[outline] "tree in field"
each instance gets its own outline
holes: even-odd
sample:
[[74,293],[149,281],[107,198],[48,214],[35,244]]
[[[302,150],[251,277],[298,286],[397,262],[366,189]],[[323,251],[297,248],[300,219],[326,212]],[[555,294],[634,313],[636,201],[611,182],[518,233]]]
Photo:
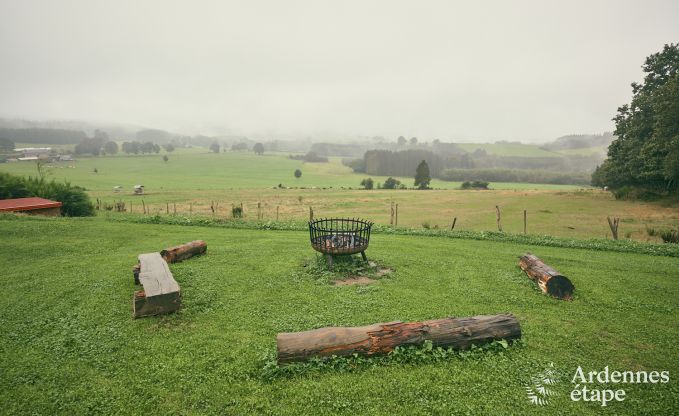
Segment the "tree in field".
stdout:
[[364,187],[366,190],[370,190],[374,188],[374,182],[372,178],[366,178],[361,181],[360,185]]
[[614,134],[618,137],[609,146],[607,159],[596,170],[592,176],[592,184],[596,186],[607,186],[623,198],[629,189],[640,195],[647,192],[655,194],[664,194],[676,192],[679,188],[679,44],[664,45],[663,50],[647,57],[642,68],[646,75],[642,84],[632,83],[633,96],[630,104],[626,104],[618,108],[618,113],[614,119],[616,126]]
[[253,146],[253,150],[257,155],[261,155],[264,153],[265,149],[263,145],[263,144],[258,142]]
[[142,154],[150,153],[154,152],[155,147],[154,143],[150,142],[145,142],[140,145],[140,150]]
[[412,137],[409,142],[411,143],[409,144],[413,146],[417,145],[418,141],[419,140],[415,137]]
[[404,136],[399,136],[397,140],[398,147],[399,146],[404,146],[407,142],[407,141]]
[[169,158],[167,155],[164,155],[163,157],[163,161],[166,162],[168,162]]
[[174,145],[171,143],[169,143],[163,146],[166,152],[173,152],[175,149]]
[[111,154],[111,155],[119,153],[118,152],[118,144],[113,141],[109,141],[104,144],[104,152],[107,154]]
[[122,145],[122,151],[127,154],[138,154],[140,151],[140,143],[136,141],[132,141],[134,142],[124,142]]
[[213,152],[215,153],[219,153],[220,151],[220,147],[219,143],[215,141],[211,144],[209,149]]
[[296,169],[294,172],[295,179],[296,178],[300,178],[302,175],[302,171],[300,169]]
[[419,189],[428,189],[431,179],[429,167],[425,160],[422,160],[416,169],[415,180],[414,185]]
[[396,189],[400,186],[401,182],[398,180],[391,177],[390,177],[384,182],[383,187],[383,189]]

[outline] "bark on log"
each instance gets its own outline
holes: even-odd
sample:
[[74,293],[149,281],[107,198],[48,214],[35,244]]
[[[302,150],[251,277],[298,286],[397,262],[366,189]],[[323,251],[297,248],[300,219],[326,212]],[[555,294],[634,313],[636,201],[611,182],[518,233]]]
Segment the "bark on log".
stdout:
[[502,339],[516,339],[521,337],[521,329],[518,320],[511,314],[501,314],[499,315],[486,315],[464,318],[448,318],[418,322],[404,323],[399,321],[359,327],[330,327],[295,333],[278,333],[277,338],[277,355],[279,364],[306,360],[313,357],[348,356],[355,354],[367,356],[386,354],[398,346],[419,345],[428,340],[435,346],[450,347],[457,349],[468,349],[473,344],[480,344]]
[[207,251],[207,246],[205,242],[201,240],[197,240],[163,250],[160,253],[167,263],[174,263],[179,262],[194,256],[203,254]]
[[572,295],[574,290],[574,286],[567,277],[561,274],[546,264],[536,256],[530,253],[526,253],[520,257],[519,266],[530,278],[536,282],[544,294],[547,294],[560,299],[568,300],[572,299]]

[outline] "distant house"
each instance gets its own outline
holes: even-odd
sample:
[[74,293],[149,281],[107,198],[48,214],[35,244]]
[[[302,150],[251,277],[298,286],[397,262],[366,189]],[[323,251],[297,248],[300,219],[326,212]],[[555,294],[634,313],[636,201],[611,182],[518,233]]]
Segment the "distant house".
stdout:
[[33,215],[60,216],[62,203],[57,201],[52,201],[47,199],[36,197],[29,197],[27,198],[21,198],[0,200],[0,212],[6,212],[23,213]]
[[58,158],[59,161],[75,161],[75,158],[70,154],[66,155],[59,155]]
[[36,148],[30,147],[32,148],[19,148],[14,151],[22,153],[22,157],[18,158],[19,161],[26,161],[42,159],[49,159],[52,152],[52,148],[47,147],[43,148]]

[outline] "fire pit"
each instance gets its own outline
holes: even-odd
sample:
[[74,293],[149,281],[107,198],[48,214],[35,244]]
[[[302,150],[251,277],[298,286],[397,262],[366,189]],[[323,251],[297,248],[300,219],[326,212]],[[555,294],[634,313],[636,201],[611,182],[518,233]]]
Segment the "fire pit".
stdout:
[[371,229],[373,223],[369,221],[359,219],[339,218],[327,218],[309,221],[310,241],[313,249],[326,255],[328,266],[332,268],[333,255],[349,255],[361,253],[363,260],[367,261],[365,251],[368,247]]

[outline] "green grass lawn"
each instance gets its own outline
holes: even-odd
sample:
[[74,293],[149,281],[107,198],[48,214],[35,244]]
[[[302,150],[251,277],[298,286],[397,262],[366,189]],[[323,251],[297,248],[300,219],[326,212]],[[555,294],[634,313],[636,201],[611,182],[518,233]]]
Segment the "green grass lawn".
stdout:
[[[677,258],[441,238],[374,234],[367,255],[396,271],[371,287],[335,287],[307,272],[303,264],[314,257],[305,232],[239,230],[218,228],[118,223],[99,218],[82,219],[1,218],[0,223],[3,300],[0,304],[0,404],[3,414],[494,414],[673,414],[679,405],[677,344],[679,340],[679,279]],[[327,370],[269,380],[262,376],[263,358],[274,351],[277,332],[298,331],[333,325],[360,325],[397,320],[405,321],[513,312],[522,324],[524,345],[473,359],[454,358],[434,364],[388,363],[346,372]],[[177,314],[136,320],[131,319],[133,284],[131,269],[137,254],[200,238],[208,242],[208,255],[170,266],[182,288],[183,308]],[[577,366],[591,370],[670,370],[670,384],[625,384],[627,399],[603,409],[596,404],[570,401],[571,379]],[[544,297],[517,267],[518,255],[529,249],[573,280],[577,295],[571,303]],[[529,404],[524,386],[551,362],[562,376],[547,406]]]

